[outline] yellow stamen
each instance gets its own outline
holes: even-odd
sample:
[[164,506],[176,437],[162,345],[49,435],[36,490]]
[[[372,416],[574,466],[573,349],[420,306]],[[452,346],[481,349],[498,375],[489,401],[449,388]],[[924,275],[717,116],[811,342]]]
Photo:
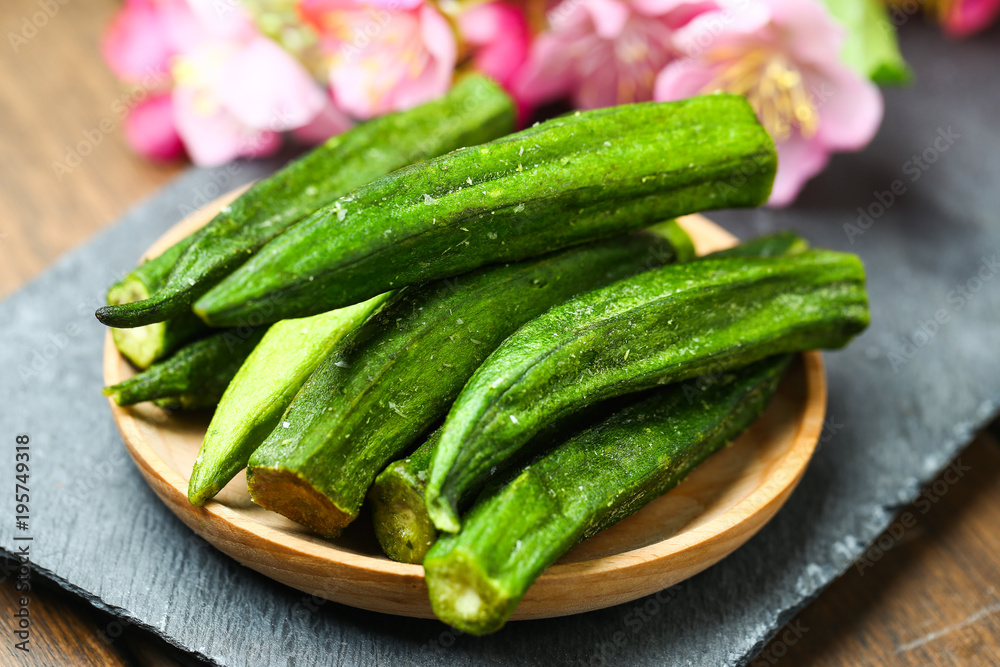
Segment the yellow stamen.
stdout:
[[813,136],[818,129],[819,119],[817,109],[809,94],[800,70],[785,55],[760,48],[743,50],[732,47],[717,48],[709,56],[709,60],[718,65],[716,77],[702,89],[703,93],[722,91],[745,96],[770,134],[778,141],[787,140],[796,129],[805,138]]

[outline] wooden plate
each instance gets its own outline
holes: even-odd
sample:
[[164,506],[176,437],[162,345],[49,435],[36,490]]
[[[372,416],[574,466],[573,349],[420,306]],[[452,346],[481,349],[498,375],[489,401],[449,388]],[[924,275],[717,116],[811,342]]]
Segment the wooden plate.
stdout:
[[[742,437],[699,467],[685,482],[627,519],[576,547],[538,579],[518,606],[513,619],[535,619],[583,612],[631,601],[673,585],[711,566],[747,541],[775,514],[797,484],[816,446],[825,414],[826,388],[821,354],[809,351],[793,365],[767,411]],[[160,499],[197,534],[241,563],[273,579],[313,595],[360,608],[413,617],[432,617],[421,566],[395,563],[381,555],[365,513],[334,542],[317,538],[286,518],[253,505],[249,498],[242,473],[213,501],[198,509],[186,500],[187,481],[209,419],[206,415],[170,416],[150,404],[121,409],[111,401],[111,411],[135,464]],[[682,221],[702,253],[731,245],[736,239],[703,217],[691,215]],[[237,193],[230,193],[178,224],[152,247],[147,255],[155,255],[207,221]],[[114,384],[134,374],[132,367],[118,353],[108,334],[104,354],[105,383]]]

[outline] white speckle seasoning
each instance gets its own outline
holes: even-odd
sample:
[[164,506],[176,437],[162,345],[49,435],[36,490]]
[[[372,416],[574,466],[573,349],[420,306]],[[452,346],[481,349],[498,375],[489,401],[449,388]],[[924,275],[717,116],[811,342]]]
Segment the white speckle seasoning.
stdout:
[[304,191],[307,196],[313,196],[317,194],[317,188],[314,186],[308,186]]
[[282,423],[282,427],[286,429],[290,427],[290,422],[286,421],[283,421]]
[[348,368],[350,364],[342,360],[340,360],[335,362],[335,366],[342,368]]
[[469,185],[473,185],[473,179],[472,181],[471,177],[467,177],[467,179],[466,180]]
[[494,232],[490,231],[489,233],[488,231],[488,238],[492,239],[490,240],[494,240],[497,238],[497,234]]
[[523,155],[524,149],[522,145],[519,149],[519,153],[518,154],[519,156]]
[[493,465],[490,470],[490,474],[491,476],[495,474],[497,469],[497,466]]
[[602,143],[604,147],[609,147],[609,149],[612,145],[613,144],[609,141],[606,141]]
[[347,209],[338,208],[337,211],[337,217],[338,221],[343,222],[346,217],[347,213]]
[[436,203],[436,200],[428,194],[424,194],[423,197],[423,203],[426,205],[432,205]]
[[514,208],[514,212],[518,213],[524,211],[525,207],[524,203],[520,203]]
[[189,278],[188,281],[187,281],[190,286],[194,286],[195,285],[195,281],[193,279]]
[[520,549],[522,545],[522,541],[520,539],[516,541],[515,546],[515,550],[520,550]]
[[519,424],[518,420],[517,420],[516,416],[512,415],[510,415],[510,419],[512,423],[516,425]]

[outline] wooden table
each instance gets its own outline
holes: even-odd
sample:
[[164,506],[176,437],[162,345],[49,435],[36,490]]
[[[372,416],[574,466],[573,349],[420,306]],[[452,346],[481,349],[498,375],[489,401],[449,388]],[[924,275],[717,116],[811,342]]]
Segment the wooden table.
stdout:
[[[944,479],[932,485],[914,505],[900,509],[900,518],[872,551],[780,632],[753,664],[758,665],[861,665],[1000,664],[1000,501],[1000,443],[989,433],[981,435],[957,461],[970,468],[953,484]],[[100,36],[116,4],[113,0],[66,3],[16,49],[5,43],[0,60],[0,104],[3,108],[0,141],[0,296],[13,292],[65,252],[115,220],[127,208],[176,175],[185,165],[154,165],[133,155],[124,143],[114,105],[127,94],[106,69],[98,54]],[[176,665],[178,658],[165,644],[143,632],[121,626],[86,603],[53,589],[32,591],[35,651],[29,655],[15,655],[8,640],[0,651],[2,664]],[[0,26],[18,35],[40,8],[33,0],[8,0],[0,5]],[[82,141],[93,145],[78,167],[60,177],[52,168]],[[0,626],[8,626],[16,598],[11,579],[0,584]],[[110,134],[98,131],[105,118],[116,126]],[[9,638],[9,627],[0,627],[0,633]]]

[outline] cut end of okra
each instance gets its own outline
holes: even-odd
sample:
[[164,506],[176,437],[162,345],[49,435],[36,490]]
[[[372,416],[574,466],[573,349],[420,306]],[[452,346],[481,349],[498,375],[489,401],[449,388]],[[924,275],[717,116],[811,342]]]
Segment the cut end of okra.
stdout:
[[121,393],[121,385],[113,385],[111,386],[102,387],[102,393],[113,400],[117,405],[122,406],[123,399]]
[[[118,328],[112,329],[112,336],[117,349],[132,363],[140,369],[146,369],[162,355],[163,331],[165,326],[162,322],[144,326],[124,329]],[[146,285],[140,280],[128,276],[111,287],[107,295],[108,304],[112,306],[146,300],[150,295]]]
[[457,508],[450,503],[447,498],[435,492],[428,488],[425,502],[428,513],[434,525],[438,530],[449,533],[456,533],[460,530],[461,526],[460,520],[457,512]]
[[134,365],[142,371],[150,367],[154,362],[163,356],[164,323],[155,323],[150,325],[126,329],[112,328],[111,332],[116,348]]
[[250,466],[247,470],[247,484],[252,499],[257,505],[280,514],[327,538],[337,537],[345,527],[353,521],[356,515],[345,511],[338,507],[325,495],[302,477],[291,471],[281,469]]
[[373,527],[378,541],[384,553],[392,560],[405,563],[420,564],[435,541],[438,534],[427,512],[423,496],[419,489],[396,473],[398,463],[392,465],[379,475],[369,494],[372,511]]
[[425,576],[433,611],[438,618],[452,627],[473,635],[489,634],[502,628],[520,599],[514,599],[483,572],[476,561],[459,549],[454,549],[439,557],[431,556],[424,561]]

